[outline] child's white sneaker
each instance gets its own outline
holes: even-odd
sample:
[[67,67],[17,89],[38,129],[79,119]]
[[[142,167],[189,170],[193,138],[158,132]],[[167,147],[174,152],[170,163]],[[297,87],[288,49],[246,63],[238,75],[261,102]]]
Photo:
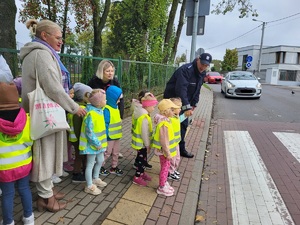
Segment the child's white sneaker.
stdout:
[[84,190],[86,193],[94,195],[98,195],[101,194],[101,190],[97,188],[97,186],[93,184],[92,183],[91,187],[87,187],[87,185]]
[[165,186],[167,186],[168,187],[170,191],[174,192],[174,188],[171,186],[170,185],[168,182],[169,181],[166,181]]
[[97,179],[93,179],[93,184],[94,184],[99,187],[103,187],[107,186],[107,183],[103,181],[99,178],[95,178]]
[[158,187],[157,192],[157,194],[164,195],[168,197],[173,195],[175,193],[171,191],[167,185],[162,186],[164,187]]
[[31,216],[26,218],[23,216],[22,220],[24,224],[25,225],[34,225],[34,215],[33,212]]

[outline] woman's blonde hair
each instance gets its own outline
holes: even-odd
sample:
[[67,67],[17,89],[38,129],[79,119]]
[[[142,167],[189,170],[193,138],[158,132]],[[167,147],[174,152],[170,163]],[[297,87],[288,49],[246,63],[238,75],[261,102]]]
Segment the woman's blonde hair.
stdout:
[[50,20],[45,19],[38,22],[36,19],[31,19],[26,22],[26,26],[30,31],[32,35],[37,37],[40,38],[43,31],[47,32],[51,34],[53,31],[60,30],[61,32],[61,29],[58,24],[57,24]]
[[114,64],[111,61],[107,60],[102,60],[99,64],[96,72],[96,76],[100,79],[102,80],[103,78],[103,71],[110,67],[111,67],[115,68]]

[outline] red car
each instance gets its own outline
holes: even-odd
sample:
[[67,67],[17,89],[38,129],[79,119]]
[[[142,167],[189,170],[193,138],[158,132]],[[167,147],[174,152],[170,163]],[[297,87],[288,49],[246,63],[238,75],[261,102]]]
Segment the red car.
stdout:
[[205,79],[204,77],[204,82],[206,82],[210,84],[213,84],[222,83],[222,79],[223,77],[220,73],[216,72],[207,72]]

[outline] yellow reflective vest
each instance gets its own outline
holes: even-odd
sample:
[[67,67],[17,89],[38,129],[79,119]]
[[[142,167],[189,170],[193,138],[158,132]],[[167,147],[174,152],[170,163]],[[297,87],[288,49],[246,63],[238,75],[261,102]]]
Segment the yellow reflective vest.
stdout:
[[173,118],[169,118],[171,122],[173,128],[174,134],[174,140],[178,145],[181,140],[180,125],[180,121],[179,117],[171,117]]
[[[170,156],[172,157],[176,156],[176,149],[177,143],[174,139],[174,133],[173,128],[171,122],[166,121],[162,121],[157,124],[153,138],[152,147],[154,148],[161,149],[162,147],[160,141],[159,134],[160,136],[160,129],[162,126],[166,126],[168,129],[169,142],[169,146]],[[164,156],[166,157],[165,153]]]
[[[73,117],[74,119],[74,114],[68,113],[67,114],[67,120],[70,127],[70,130],[68,132],[69,136],[68,134],[68,139],[70,142],[74,142],[78,141],[78,140],[75,133],[74,126]],[[86,107],[84,105],[80,105],[81,108],[85,109]]]
[[148,120],[150,136],[149,138],[151,139],[153,130],[152,126],[152,122],[151,118],[148,114],[144,114],[142,115],[136,119],[132,116],[132,136],[131,147],[137,150],[143,149],[144,145],[142,138],[142,126],[143,120],[146,118]]
[[[89,115],[91,116],[93,125],[94,125],[93,130],[93,131],[96,135],[98,139],[101,143],[102,148],[106,148],[107,146],[107,140],[105,123],[103,115],[99,115],[98,113],[93,111],[89,111],[86,115],[83,120],[83,124],[88,116]],[[84,125],[82,125],[81,130],[79,148],[79,150],[86,150],[87,146],[88,147],[94,150],[98,150],[95,147],[88,144],[87,139],[85,134],[86,132],[85,126]]]
[[105,108],[109,110],[110,114],[110,121],[108,127],[108,136],[109,138],[114,140],[116,139],[120,139],[122,136],[122,121],[120,115],[119,109],[118,108],[114,108],[108,105],[106,105]]
[[30,137],[30,120],[28,114],[26,124],[22,132],[15,136],[10,136],[6,134],[0,133],[0,182],[11,182],[17,180],[26,176],[29,174],[32,167],[32,149],[33,141]]

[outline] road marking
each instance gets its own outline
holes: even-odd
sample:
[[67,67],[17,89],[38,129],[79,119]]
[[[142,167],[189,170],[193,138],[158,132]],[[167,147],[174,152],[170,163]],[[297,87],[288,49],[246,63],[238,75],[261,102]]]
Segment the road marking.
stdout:
[[296,159],[300,162],[300,147],[299,149],[300,143],[300,134],[298,133],[277,132],[276,132],[273,132],[274,134],[283,144]]
[[231,201],[232,209],[233,225],[247,224],[276,225],[280,225],[287,224],[292,225],[294,223],[273,180],[268,171],[254,143],[251,138],[250,134],[246,131],[224,131],[225,144],[229,179]]

